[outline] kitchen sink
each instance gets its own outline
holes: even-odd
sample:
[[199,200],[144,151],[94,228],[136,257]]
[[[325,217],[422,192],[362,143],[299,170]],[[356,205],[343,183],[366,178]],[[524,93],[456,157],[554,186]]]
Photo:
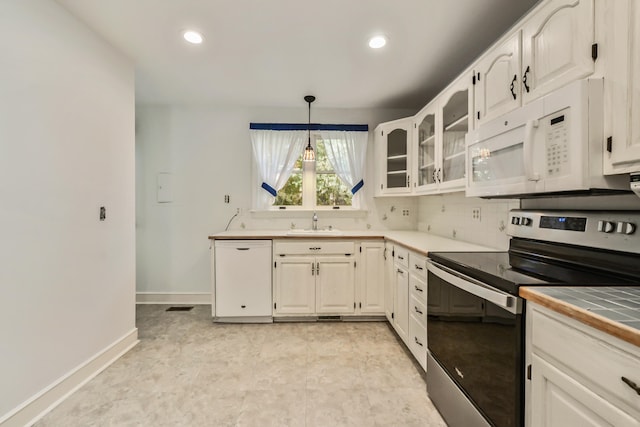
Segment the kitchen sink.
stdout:
[[330,229],[320,229],[316,230],[310,229],[291,229],[287,231],[287,235],[296,236],[339,236],[344,233],[340,230],[334,228]]

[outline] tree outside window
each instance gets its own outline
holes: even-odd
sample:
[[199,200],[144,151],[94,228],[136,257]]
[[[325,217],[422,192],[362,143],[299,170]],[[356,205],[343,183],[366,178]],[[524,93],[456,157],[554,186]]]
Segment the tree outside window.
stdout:
[[[313,143],[316,154],[316,162],[303,162],[301,154],[295,165],[294,171],[285,185],[279,192],[273,206],[303,206],[312,209],[318,207],[352,207],[352,195],[350,191],[334,171],[327,157],[325,146],[321,139]],[[303,183],[306,179],[316,184],[308,186],[306,192]]]

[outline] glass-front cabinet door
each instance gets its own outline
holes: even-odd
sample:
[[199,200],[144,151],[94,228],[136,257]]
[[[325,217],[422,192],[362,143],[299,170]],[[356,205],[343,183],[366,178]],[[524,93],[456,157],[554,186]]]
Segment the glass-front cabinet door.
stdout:
[[411,127],[412,118],[408,118],[382,124],[376,128],[376,143],[378,147],[378,159],[377,163],[381,169],[378,175],[379,182],[376,193],[378,195],[404,193],[411,192],[411,147],[410,143]]
[[470,99],[469,95],[470,91],[469,83],[461,79],[458,84],[450,87],[448,91],[441,96],[442,131],[442,137],[440,157],[441,166],[436,170],[436,179],[439,185],[439,190],[453,191],[464,189],[465,167],[465,137],[470,127]]
[[437,110],[435,102],[425,107],[421,112],[416,115],[416,119],[414,123],[415,132],[414,137],[416,150],[417,154],[416,159],[416,178],[414,185],[419,192],[428,192],[437,188],[437,184],[436,175],[438,167],[437,160],[437,145],[439,141],[436,130],[437,128],[436,115]]

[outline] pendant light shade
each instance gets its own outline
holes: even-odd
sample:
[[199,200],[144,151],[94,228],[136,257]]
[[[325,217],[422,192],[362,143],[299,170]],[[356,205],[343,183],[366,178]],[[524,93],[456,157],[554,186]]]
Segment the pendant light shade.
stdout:
[[311,103],[315,101],[315,96],[308,95],[303,98],[308,104],[308,144],[305,149],[303,157],[303,161],[308,162],[315,161],[315,153],[311,145],[310,140],[310,115]]

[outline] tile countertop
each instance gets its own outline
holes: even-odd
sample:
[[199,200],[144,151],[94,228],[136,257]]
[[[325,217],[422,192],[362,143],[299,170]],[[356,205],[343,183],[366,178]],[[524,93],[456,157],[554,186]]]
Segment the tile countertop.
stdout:
[[288,230],[283,231],[265,230],[233,230],[219,233],[209,236],[209,239],[218,240],[253,239],[304,239],[308,240],[329,239],[385,239],[396,243],[416,252],[427,255],[429,251],[433,252],[440,251],[498,251],[497,249],[471,243],[456,240],[417,231],[405,231],[377,230],[345,231],[340,235],[320,235],[316,236],[302,235],[287,235]]
[[521,287],[519,293],[521,297],[569,317],[640,347],[640,287],[552,287]]

